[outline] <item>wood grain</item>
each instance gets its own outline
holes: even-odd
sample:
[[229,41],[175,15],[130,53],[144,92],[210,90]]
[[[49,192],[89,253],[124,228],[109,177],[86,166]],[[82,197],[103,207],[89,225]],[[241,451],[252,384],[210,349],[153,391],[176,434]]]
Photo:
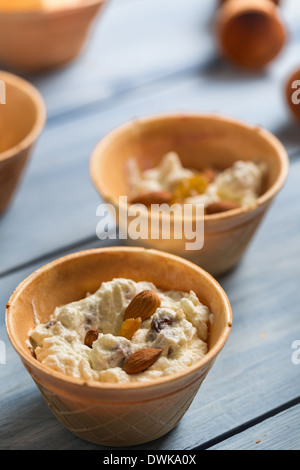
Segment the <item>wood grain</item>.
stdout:
[[[54,418],[9,343],[5,333],[4,310],[6,302],[18,283],[34,270],[52,259],[72,251],[106,245],[96,238],[96,208],[101,201],[91,184],[88,172],[89,156],[97,141],[111,129],[131,118],[163,111],[186,110],[218,112],[264,126],[276,134],[286,146],[291,156],[290,176],[255,238],[242,263],[234,271],[219,279],[232,303],[234,319],[231,337],[182,422],[167,436],[142,448],[175,450],[198,448],[246,448],[299,449],[299,405],[277,414],[276,409],[298,398],[300,381],[299,368],[291,362],[292,342],[300,337],[299,324],[300,228],[299,205],[300,153],[300,132],[287,110],[281,90],[289,72],[299,65],[300,13],[298,0],[286,0],[282,9],[290,30],[290,40],[285,50],[265,73],[256,75],[241,73],[219,59],[211,38],[212,2],[193,0],[160,0],[114,0],[99,22],[89,47],[81,58],[70,67],[53,74],[30,78],[42,92],[47,103],[49,119],[11,208],[0,220],[0,340],[6,344],[6,365],[0,364],[0,449],[100,449],[74,437]],[[270,417],[260,421],[266,412]]]
[[296,406],[284,411],[276,416],[266,420],[227,440],[218,445],[211,447],[210,450],[279,450],[292,451],[299,450],[300,446],[299,428],[300,410],[300,405]]

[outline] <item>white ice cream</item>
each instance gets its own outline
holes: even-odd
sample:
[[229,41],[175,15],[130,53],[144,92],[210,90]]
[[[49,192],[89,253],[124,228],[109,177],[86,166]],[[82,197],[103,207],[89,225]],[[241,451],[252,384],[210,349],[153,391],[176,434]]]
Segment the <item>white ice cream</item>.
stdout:
[[[236,161],[233,166],[217,173],[216,180],[209,184],[204,193],[186,198],[183,202],[186,203],[207,205],[222,200],[226,200],[234,202],[245,208],[250,208],[255,206],[257,199],[261,194],[263,187],[263,181],[266,170],[265,164],[251,161]],[[190,178],[196,173],[195,170],[187,169],[182,166],[179,156],[174,152],[170,152],[164,156],[157,167],[141,172],[134,159],[130,160],[128,166],[128,181],[133,197],[149,192],[166,190],[172,192],[176,189],[176,185],[186,179]]]
[[[76,302],[56,308],[47,324],[38,324],[29,334],[30,345],[37,360],[57,371],[86,380],[125,383],[131,381],[146,381],[175,373],[190,366],[202,358],[207,352],[208,323],[212,315],[208,307],[204,306],[193,292],[187,293],[172,290],[163,292],[150,283],[118,278],[108,282],[104,282],[96,293]],[[143,290],[151,290],[157,293],[161,300],[161,305],[151,317],[144,321],[131,340],[117,336],[123,322],[125,309],[136,295]],[[162,348],[163,352],[157,361],[146,371],[129,376],[122,368],[125,359],[131,354],[143,348]],[[98,327],[103,332],[93,344],[92,349],[84,344],[84,338],[87,331]]]

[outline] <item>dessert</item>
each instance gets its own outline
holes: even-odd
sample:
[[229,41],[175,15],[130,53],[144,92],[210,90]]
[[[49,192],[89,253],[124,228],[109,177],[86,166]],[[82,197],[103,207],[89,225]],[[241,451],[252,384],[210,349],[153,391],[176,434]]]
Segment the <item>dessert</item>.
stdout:
[[207,352],[208,326],[213,317],[209,309],[201,303],[193,291],[188,293],[172,290],[163,292],[150,282],[135,282],[129,279],[116,278],[111,281],[103,282],[98,290],[93,294],[89,294],[83,299],[63,306],[57,307],[46,324],[38,324],[29,332],[28,345],[36,359],[44,365],[70,376],[90,381],[124,383],[135,381],[147,381],[179,372],[203,358]]
[[237,161],[229,168],[222,170],[208,166],[201,171],[184,168],[177,153],[169,151],[156,167],[142,172],[139,168],[135,159],[130,160],[128,166],[128,180],[131,193],[131,203],[138,203],[148,205],[161,203],[203,204],[207,214],[222,212],[240,207],[248,209],[256,206],[256,202],[263,190],[264,177],[266,173],[266,164],[249,161]]

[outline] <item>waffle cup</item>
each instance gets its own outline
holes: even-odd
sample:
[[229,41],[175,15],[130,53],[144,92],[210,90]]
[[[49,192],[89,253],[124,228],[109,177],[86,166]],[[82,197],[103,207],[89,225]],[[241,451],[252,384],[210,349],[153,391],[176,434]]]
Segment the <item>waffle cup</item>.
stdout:
[[[90,250],[66,256],[43,267],[22,282],[11,297],[6,309],[6,324],[9,337],[24,365],[37,385],[50,408],[59,421],[74,434],[91,442],[108,446],[125,446],[141,444],[159,438],[175,427],[185,413],[227,339],[231,329],[232,317],[230,305],[225,293],[216,281],[203,270],[181,258],[166,253],[136,248],[116,248]],[[193,290],[202,302],[209,307],[214,314],[214,320],[209,330],[208,352],[202,360],[184,370],[173,375],[146,382],[132,382],[124,384],[89,382],[70,377],[46,367],[33,358],[26,344],[29,330],[34,327],[35,321],[46,322],[56,306],[68,303],[84,297],[87,292],[95,292],[102,282],[110,280],[116,277],[130,278],[136,281],[147,280],[164,289]]]
[[85,0],[73,7],[60,8],[56,10],[38,9],[30,11],[2,11],[0,17],[0,61],[11,68],[28,73],[37,73],[60,67],[74,60],[81,52],[86,42],[96,16],[105,4],[107,0]]
[[[91,158],[90,167],[91,178],[97,190],[105,202],[113,206],[121,232],[127,234],[127,243],[170,252],[185,258],[197,264],[214,276],[221,275],[235,266],[241,259],[275,196],[281,188],[287,176],[288,170],[288,156],[282,144],[268,131],[223,116],[194,114],[170,114],[151,117],[130,122],[113,131],[101,140],[95,149]],[[135,158],[141,170],[155,167],[164,155],[171,151],[177,152],[184,167],[199,170],[209,166],[220,168],[231,167],[236,160],[248,160],[266,162],[268,169],[268,173],[263,194],[258,198],[255,207],[250,209],[240,208],[221,213],[204,216],[204,246],[195,250],[187,250],[187,244],[191,241],[184,235],[179,239],[175,238],[176,226],[184,223],[184,215],[179,219],[175,217],[171,220],[170,237],[165,240],[162,223],[157,238],[151,237],[151,230],[154,214],[145,209],[140,215],[141,227],[145,227],[145,233],[138,240],[131,240],[128,228],[134,217],[129,214],[120,203],[120,196],[126,196],[130,202],[130,189],[126,172],[129,160]],[[200,220],[194,213],[191,223],[194,232]]]
[[[223,4],[227,2],[230,0],[219,0],[218,2],[219,6],[221,5],[225,5]],[[279,4],[280,6],[281,0],[269,0],[271,1],[276,5],[278,6]]]
[[260,69],[264,68],[273,60],[278,56],[285,44],[287,39],[286,29],[282,19],[281,14],[276,2],[272,0],[228,0],[217,10],[216,21],[216,33],[222,54],[233,63],[240,67],[248,69]]
[[15,75],[0,71],[0,79],[5,85],[6,104],[0,104],[0,132],[1,136],[0,147],[0,215],[3,213],[10,203],[23,174],[33,146],[44,126],[46,114],[44,102],[40,94],[31,84]]

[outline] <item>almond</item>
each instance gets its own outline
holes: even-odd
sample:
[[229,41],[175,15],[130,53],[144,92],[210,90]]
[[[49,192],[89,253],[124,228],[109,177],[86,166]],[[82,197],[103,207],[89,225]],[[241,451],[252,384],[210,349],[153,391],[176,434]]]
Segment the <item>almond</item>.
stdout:
[[142,319],[140,317],[136,318],[130,318],[124,321],[121,327],[120,331],[118,335],[119,336],[125,337],[126,339],[131,340],[134,335],[139,329],[142,323]]
[[170,204],[172,200],[173,196],[171,192],[167,191],[159,191],[155,192],[151,192],[143,194],[141,194],[137,196],[130,201],[131,204],[142,204],[146,206],[146,207],[150,207],[152,203],[153,204],[163,204],[165,203]]
[[215,180],[215,179],[217,175],[217,171],[213,168],[209,167],[205,167],[202,171],[202,174],[206,177],[210,184],[211,183]]
[[206,207],[206,214],[210,215],[211,214],[221,213],[224,212],[235,209],[240,208],[240,205],[231,201],[223,200],[222,201],[218,201],[212,203]]
[[97,340],[100,333],[102,333],[102,331],[98,329],[91,329],[87,331],[87,332],[84,339],[84,344],[89,347],[92,348],[93,342]]
[[126,309],[124,315],[124,320],[132,318],[136,318],[140,317],[144,321],[149,318],[155,313],[156,309],[160,307],[161,303],[160,299],[156,293],[150,290],[145,290],[136,295],[132,300]]
[[128,374],[134,374],[142,372],[149,368],[159,357],[163,350],[163,349],[150,348],[146,349],[143,349],[136,352],[129,356],[125,361],[123,366],[123,370]]

